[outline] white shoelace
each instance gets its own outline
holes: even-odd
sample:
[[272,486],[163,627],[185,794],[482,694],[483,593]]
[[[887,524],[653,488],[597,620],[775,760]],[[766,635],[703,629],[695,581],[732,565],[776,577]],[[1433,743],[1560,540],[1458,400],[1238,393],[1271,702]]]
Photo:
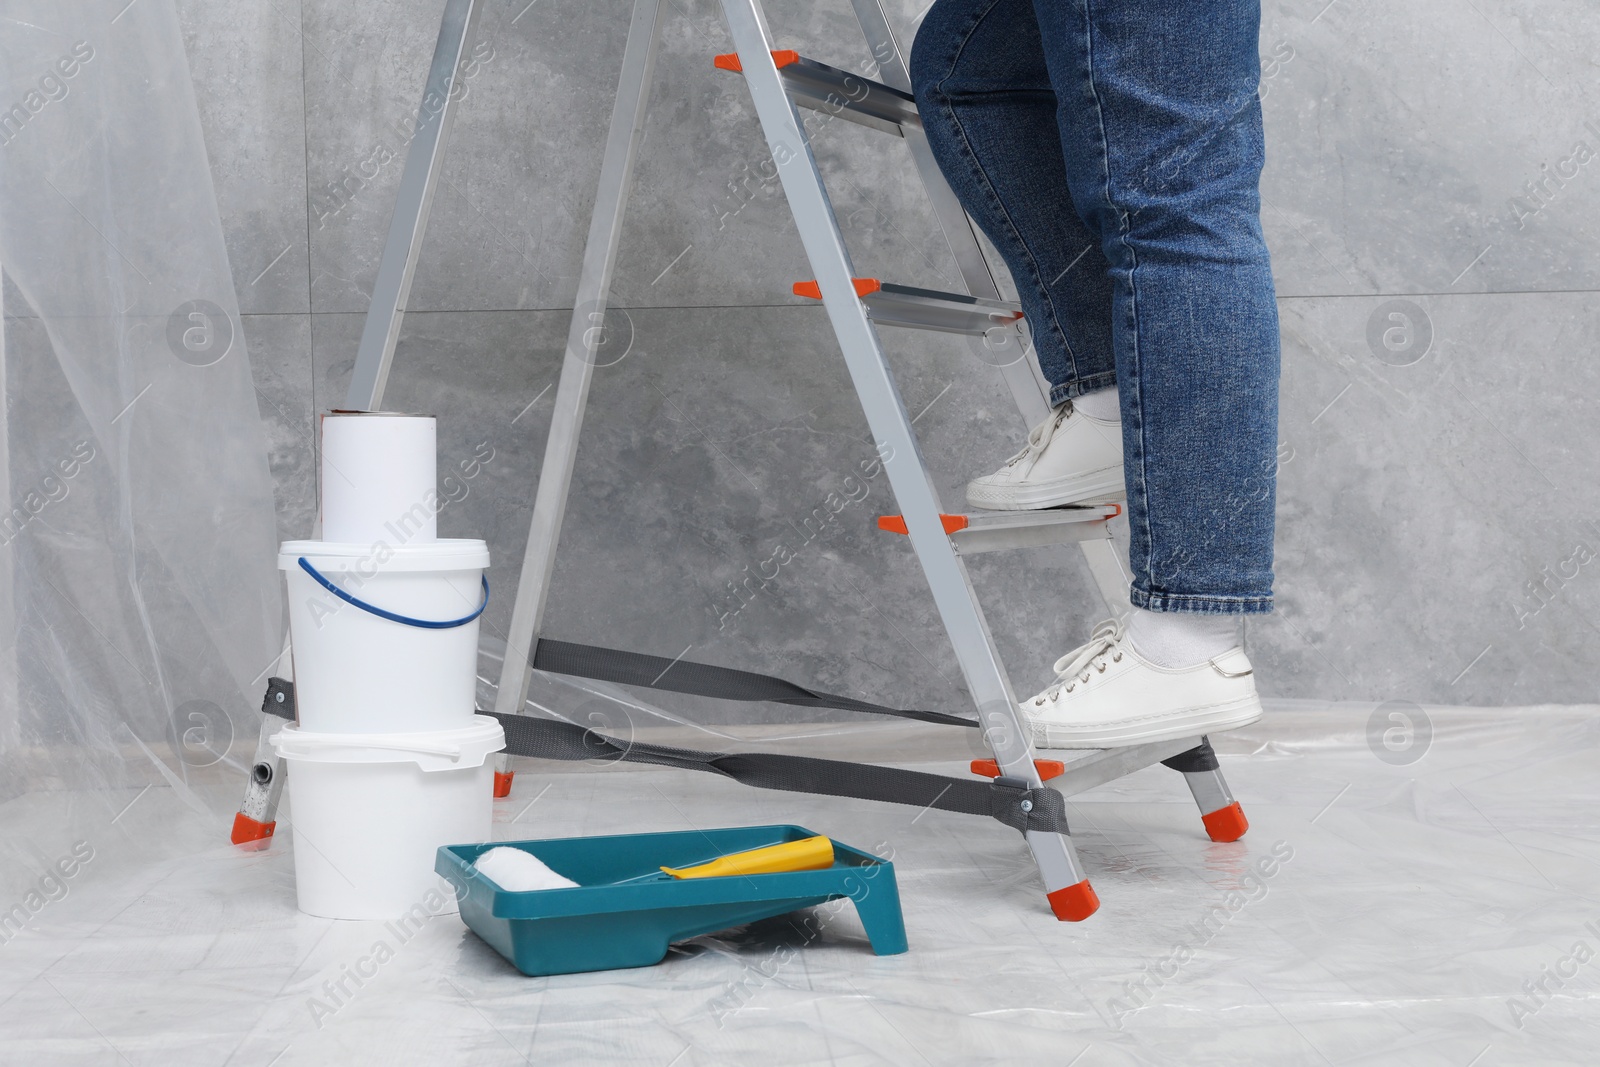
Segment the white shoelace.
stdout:
[[1057,681],[1032,701],[1034,705],[1041,706],[1048,700],[1055,701],[1063,691],[1072,692],[1078,684],[1087,683],[1091,677],[1091,671],[1104,674],[1108,662],[1120,662],[1124,654],[1119,646],[1125,634],[1125,628],[1119,619],[1107,619],[1096,625],[1088,642],[1069,652],[1055,662],[1052,669],[1057,673]]
[[[1052,441],[1057,431],[1072,411],[1071,401],[1067,401],[1055,408],[1046,419],[1031,429],[1025,447],[1007,461],[1006,466],[1012,467],[1032,455],[1035,462]],[[1021,472],[1024,476],[1031,470],[1032,463]]]

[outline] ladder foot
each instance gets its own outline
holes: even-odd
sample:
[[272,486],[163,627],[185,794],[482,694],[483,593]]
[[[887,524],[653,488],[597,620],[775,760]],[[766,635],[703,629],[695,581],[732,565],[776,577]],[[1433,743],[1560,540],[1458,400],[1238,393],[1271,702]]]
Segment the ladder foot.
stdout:
[[231,833],[231,842],[235,845],[253,849],[261,849],[267,847],[275,831],[276,822],[260,822],[240,812],[236,814]]
[[1096,912],[1100,905],[1099,899],[1087,879],[1080,882],[1049,893],[1047,897],[1055,917],[1060,921],[1073,922],[1083,921]]
[[493,794],[495,799],[505,798],[510,795],[514,775],[513,771],[502,772],[494,771]]
[[1223,843],[1237,841],[1247,832],[1249,824],[1238,801],[1227,806],[1203,815],[1202,820],[1212,841]]

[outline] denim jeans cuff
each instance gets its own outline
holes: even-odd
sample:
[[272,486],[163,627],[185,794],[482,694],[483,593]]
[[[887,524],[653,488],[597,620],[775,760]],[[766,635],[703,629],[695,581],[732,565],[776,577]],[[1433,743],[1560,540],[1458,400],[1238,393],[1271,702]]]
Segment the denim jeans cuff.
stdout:
[[1115,386],[1117,382],[1114,370],[1058,384],[1051,388],[1048,401],[1052,407],[1058,406],[1065,401],[1086,394]]
[[1130,592],[1130,601],[1134,607],[1159,612],[1217,615],[1245,615],[1270,613],[1273,609],[1272,595],[1239,597],[1152,593],[1134,588]]

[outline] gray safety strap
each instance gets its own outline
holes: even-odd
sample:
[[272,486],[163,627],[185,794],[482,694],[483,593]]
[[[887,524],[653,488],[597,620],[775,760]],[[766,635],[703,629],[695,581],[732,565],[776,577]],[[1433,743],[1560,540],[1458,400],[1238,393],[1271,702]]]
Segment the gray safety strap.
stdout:
[[[1050,787],[1030,788],[1022,780],[1002,777],[987,783],[897,768],[769,753],[714,753],[612,738],[575,724],[530,716],[493,714],[505,730],[507,754],[564,761],[595,760],[634,762],[714,773],[757,788],[885,802],[990,817],[1017,830],[1068,833],[1063,796]],[[292,682],[271,678],[262,710],[290,719],[296,717]]]
[[991,817],[1017,829],[1066,833],[1065,807],[1061,795],[1051,788],[1029,789],[1018,780],[1000,779],[986,783],[897,768],[769,753],[714,753],[615,739],[575,724],[521,715],[496,715],[505,730],[508,754],[559,760],[618,760],[713,772],[753,787],[892,803]]
[[548,672],[706,697],[744,701],[769,701],[797,706],[830,708],[898,717],[931,723],[977,728],[977,720],[939,712],[892,708],[852,698],[814,691],[780,678],[686,660],[670,660],[663,657],[541,638],[536,645],[533,667]]

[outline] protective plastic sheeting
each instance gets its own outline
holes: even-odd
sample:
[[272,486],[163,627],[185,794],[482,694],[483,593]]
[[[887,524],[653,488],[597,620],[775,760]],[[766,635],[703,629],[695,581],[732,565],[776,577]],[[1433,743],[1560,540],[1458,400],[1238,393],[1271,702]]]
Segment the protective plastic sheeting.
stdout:
[[[0,1064],[614,1063],[659,1065],[948,1063],[1163,1064],[1591,1064],[1600,1030],[1600,791],[1593,774],[1600,709],[1426,709],[1395,705],[1274,708],[1260,725],[1214,740],[1253,829],[1237,844],[1209,843],[1178,775],[1156,766],[1067,802],[1076,837],[1104,906],[1081,925],[1051,920],[1028,855],[1013,832],[979,819],[746,789],[707,775],[627,765],[552,765],[520,760],[513,797],[497,802],[497,840],[793,821],[895,860],[911,951],[874,957],[848,904],[682,944],[658,967],[527,980],[453,918],[341,924],[297,914],[286,834],[261,854],[220,846],[233,782],[198,788],[199,816],[168,786],[92,798],[132,807],[89,839],[94,855],[0,952]],[[960,731],[890,724],[832,729],[807,741],[751,742],[820,755],[903,760],[954,773],[965,754]],[[0,807],[8,832],[65,840],[66,795],[30,793]]]
[[[85,829],[62,828],[69,840],[116,813],[108,798],[154,768],[180,784],[224,756],[237,728],[253,733],[262,685],[281,642],[272,482],[184,48],[172,0],[119,3],[0,0],[0,262],[6,279],[4,337],[0,350],[0,787],[0,798],[42,788],[65,790]],[[0,889],[15,890],[16,875],[51,863],[65,845],[6,834],[0,842]]]

